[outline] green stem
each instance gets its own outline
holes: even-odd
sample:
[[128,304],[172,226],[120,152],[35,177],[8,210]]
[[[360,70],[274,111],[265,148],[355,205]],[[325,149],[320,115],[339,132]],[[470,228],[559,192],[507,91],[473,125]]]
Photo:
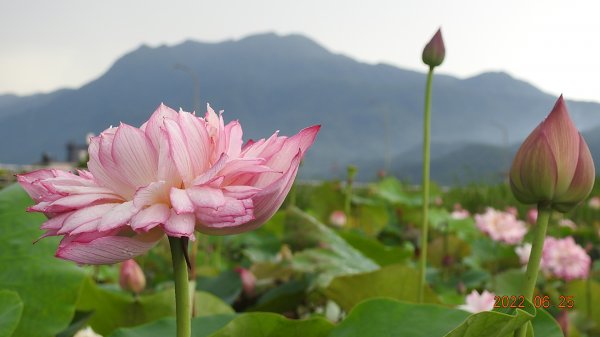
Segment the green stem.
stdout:
[[[550,205],[538,204],[538,215],[535,227],[534,228],[534,234],[531,251],[526,271],[526,276],[525,285],[523,290],[523,294],[528,301],[532,302],[536,283],[539,272],[545,237],[548,224],[551,214],[551,209]],[[532,323],[529,322],[521,326],[516,335],[518,337],[526,337],[527,326]]]
[[421,238],[420,251],[420,267],[419,292],[419,303],[423,303],[424,298],[425,278],[426,274],[427,258],[428,232],[428,218],[429,196],[430,189],[429,185],[430,179],[430,138],[431,92],[434,67],[430,67],[427,77],[425,96],[424,121],[423,160],[422,185],[423,194]]
[[169,241],[171,250],[175,283],[176,307],[177,337],[191,337],[191,312],[188,275],[188,271],[184,256],[183,243],[181,238],[169,237]]

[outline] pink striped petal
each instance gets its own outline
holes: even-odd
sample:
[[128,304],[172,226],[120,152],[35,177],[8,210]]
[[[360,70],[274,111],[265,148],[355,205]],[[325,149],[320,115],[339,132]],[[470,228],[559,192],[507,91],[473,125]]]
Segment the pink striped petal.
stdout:
[[227,141],[227,147],[226,152],[228,156],[232,158],[236,158],[240,155],[243,142],[242,138],[243,134],[242,128],[238,121],[232,121],[225,126],[225,131],[224,133],[226,137]]
[[66,212],[66,211],[78,209],[96,204],[101,201],[105,202],[116,202],[123,201],[119,196],[112,194],[76,194],[64,197],[52,202],[48,207],[40,211],[47,212]]
[[207,183],[211,180],[215,178],[215,177],[223,168],[226,165],[229,158],[226,154],[223,153],[215,164],[211,166],[208,170],[197,177],[192,181],[191,185],[203,185]]
[[227,186],[223,188],[224,195],[236,199],[247,199],[252,197],[262,190],[252,186],[245,186],[239,185],[241,186],[230,185],[232,186]]
[[112,146],[112,155],[120,173],[127,178],[131,185],[138,187],[145,186],[152,182],[156,179],[158,168],[158,159],[157,152],[152,143],[140,129],[122,123],[116,132]]
[[193,237],[193,235],[195,224],[195,218],[194,214],[177,214],[173,209],[169,218],[164,225],[164,229],[167,235],[175,237]]
[[102,204],[83,208],[74,212],[67,218],[65,220],[62,227],[58,232],[58,234],[65,234],[69,233],[78,227],[93,221],[97,225],[103,215],[111,210],[121,204],[115,203],[109,203],[107,204]]
[[224,205],[226,201],[222,191],[217,188],[213,188],[205,186],[195,186],[187,189],[187,194],[194,206],[199,207],[203,207],[216,209]]
[[124,261],[133,258],[146,252],[154,246],[159,241],[160,237],[154,240],[147,241],[140,239],[141,236],[134,237],[116,236],[107,236],[105,237],[100,237],[89,242],[80,242],[63,239],[64,245],[62,241],[56,254],[57,257],[67,260],[70,260],[80,264],[112,264]]
[[98,227],[98,231],[108,231],[127,224],[132,217],[139,212],[139,208],[135,207],[133,201],[129,201],[122,203],[112,209],[102,216],[101,220]]
[[135,191],[135,186],[131,185],[121,174],[112,156],[112,145],[116,128],[111,128],[104,131],[100,136],[92,138],[88,149],[90,159],[87,166],[89,170],[100,185],[108,188],[128,200]]
[[163,224],[167,221],[170,215],[170,210],[168,206],[164,204],[155,204],[142,210],[131,219],[130,225],[133,230],[138,230],[147,231],[153,228],[158,225]]
[[169,199],[169,186],[163,181],[159,181],[155,182],[151,182],[148,186],[142,187],[137,190],[133,199],[134,205],[139,208],[150,205],[158,203],[168,203]]
[[159,149],[162,137],[161,133],[161,129],[163,126],[163,122],[165,118],[176,120],[177,118],[177,112],[171,108],[161,103],[157,109],[154,112],[148,121],[141,126],[140,129],[145,132],[146,136],[150,139],[155,149]]
[[170,193],[170,201],[173,208],[177,214],[190,213],[194,213],[194,206],[188,195],[185,190],[180,189],[176,188],[171,188]]
[[56,230],[60,229],[63,225],[64,221],[74,212],[66,212],[53,217],[44,222],[41,226],[40,229],[49,230]]
[[195,178],[194,171],[190,157],[187,150],[187,142],[183,133],[178,123],[170,119],[165,119],[164,123],[169,145],[169,153],[176,166],[179,173],[184,183],[189,183]]
[[190,161],[193,169],[193,175],[196,176],[205,171],[208,167],[210,158],[209,147],[210,143],[208,134],[204,122],[187,112],[181,111],[179,114],[178,122],[181,130],[186,140],[187,150],[190,157]]
[[244,224],[254,219],[254,206],[251,199],[244,199],[240,200],[231,198],[227,198],[225,205],[217,210],[209,208],[200,209],[196,212],[196,216],[200,222],[196,229],[199,231],[206,234],[215,234],[220,235],[238,233],[244,232]]
[[[285,140],[283,145],[280,150],[268,159],[266,165],[279,172],[286,172],[291,168],[293,159],[300,151],[300,158],[310,147],[313,143],[320,128],[320,126],[313,126],[302,130],[297,134]],[[281,175],[277,173],[264,173],[259,176],[253,185],[257,187],[264,187],[272,183],[281,177]]]

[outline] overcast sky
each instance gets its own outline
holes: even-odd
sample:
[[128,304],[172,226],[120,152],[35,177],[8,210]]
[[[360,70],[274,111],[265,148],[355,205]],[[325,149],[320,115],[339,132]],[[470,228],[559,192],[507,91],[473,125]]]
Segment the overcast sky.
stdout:
[[282,34],[302,33],[331,50],[368,63],[384,62],[401,67],[425,71],[420,59],[422,47],[441,25],[448,54],[440,72],[466,78],[484,71],[501,70],[528,81],[553,95],[564,93],[567,98],[600,101],[600,41],[600,1],[511,0],[493,1],[471,0],[311,0],[295,1],[273,0],[206,1],[110,0],[0,0],[0,93],[9,92],[23,94],[45,92],[64,87],[78,87],[104,73],[118,57],[144,43],[152,46],[177,44],[187,39],[215,42],[227,39],[237,39],[251,34],[272,31]]

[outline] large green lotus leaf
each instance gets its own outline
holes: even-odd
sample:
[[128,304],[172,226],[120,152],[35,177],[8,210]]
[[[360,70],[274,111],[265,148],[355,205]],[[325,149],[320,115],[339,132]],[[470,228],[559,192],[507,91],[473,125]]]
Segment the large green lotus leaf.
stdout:
[[409,194],[406,190],[398,180],[392,177],[388,177],[380,181],[376,186],[376,194],[380,197],[389,202],[396,205],[414,206],[418,206],[422,204],[422,200],[420,194]]
[[353,274],[378,269],[378,265],[349,244],[334,231],[321,223],[316,219],[298,208],[292,207],[289,211],[290,230],[294,233],[293,238],[300,240],[305,240],[301,237],[311,236],[307,241],[317,240],[313,244],[319,245],[321,248],[309,248],[295,254],[292,260],[292,266],[294,270],[316,274],[315,285],[322,287],[326,287],[335,276]]
[[79,300],[77,304],[77,309],[81,311],[93,311],[93,314],[89,321],[89,325],[97,332],[103,335],[107,335],[114,331],[116,328],[133,326],[154,321],[164,317],[175,315],[174,291],[171,289],[154,294],[135,297],[130,294],[119,291],[115,289],[106,289],[95,284],[91,279],[87,279],[81,292]]
[[[135,297],[130,294],[115,290],[106,289],[97,285],[92,281],[88,279],[82,290],[77,309],[81,311],[94,311],[89,321],[89,325],[97,332],[104,335],[108,335],[116,329],[122,327],[130,327],[154,321],[166,317],[175,315],[175,295],[173,289],[168,289],[154,294]],[[210,294],[202,292],[196,292],[196,310],[199,315],[226,314],[233,313],[232,309],[218,298]]]
[[[175,318],[169,317],[150,323],[130,328],[122,328],[118,329],[108,337],[170,337],[176,335],[176,323]],[[200,317],[192,319],[192,337],[206,337],[223,327],[233,319],[236,315],[232,315],[222,314],[224,315],[219,315]]]
[[23,303],[23,314],[13,336],[42,337],[53,336],[68,326],[75,312],[75,304],[85,276],[84,271],[75,264],[71,262],[61,260],[54,257],[55,251],[58,245],[58,238],[44,238],[34,245],[32,242],[41,236],[42,232],[38,228],[45,219],[41,214],[28,213],[24,210],[33,203],[28,195],[17,185],[12,185],[0,191],[0,248],[0,289],[7,289],[17,292]]
[[567,286],[568,291],[564,292],[565,296],[568,295],[573,296],[574,310],[591,319],[595,324],[593,332],[600,335],[600,283],[592,280],[579,280],[570,282]]
[[384,205],[372,205],[364,204],[362,205],[358,205],[354,211],[355,217],[349,219],[348,224],[350,227],[354,227],[360,229],[368,235],[374,237],[382,231],[384,227],[388,224],[389,220],[388,208]]
[[529,335],[527,336],[531,337],[535,336],[540,337],[564,337],[564,335],[561,328],[555,319],[547,311],[538,308],[535,317],[532,321],[533,329],[533,336]]
[[[378,298],[362,302],[351,311],[348,317],[333,330],[329,337],[364,337],[369,336],[406,337],[441,337],[466,319],[470,314],[461,310],[453,309],[431,304],[416,304],[387,299]],[[477,337],[489,337],[482,334]]]
[[525,282],[525,275],[524,271],[516,269],[510,269],[496,275],[494,281],[492,282],[493,288],[492,290],[498,295],[513,295],[518,296],[523,293],[522,287]]
[[323,318],[319,317],[302,320],[297,320],[289,319],[277,314],[271,313],[247,313],[237,317],[227,324],[226,326],[209,337],[232,337],[236,336],[253,337],[317,337],[327,337],[333,328],[333,324]]
[[197,291],[195,294],[195,299],[194,303],[195,307],[195,316],[211,316],[217,314],[231,314],[235,313],[234,309],[213,294],[207,292]]
[[490,337],[512,337],[515,331],[524,324],[532,320],[536,315],[536,308],[529,302],[525,300],[524,309],[508,309],[500,311],[489,311],[477,313],[470,316],[459,326],[446,335],[445,337],[479,337],[483,336]]
[[381,266],[385,266],[404,262],[412,257],[414,253],[414,247],[409,242],[402,246],[388,246],[373,238],[366,237],[354,232],[346,231],[344,232],[339,232],[340,236],[354,248],[360,251],[364,255],[374,261]]
[[[419,272],[412,268],[402,265],[390,265],[375,271],[359,274],[340,276],[335,278],[324,291],[325,295],[336,302],[344,309],[348,311],[361,302],[370,298],[381,297],[387,297],[408,302],[418,302],[418,292]],[[431,289],[426,288],[425,299],[427,303],[439,303],[439,301]]]
[[21,318],[22,313],[23,309],[23,303],[17,293],[13,291],[6,290],[2,290],[0,293],[0,337],[10,337],[16,328],[18,323]]

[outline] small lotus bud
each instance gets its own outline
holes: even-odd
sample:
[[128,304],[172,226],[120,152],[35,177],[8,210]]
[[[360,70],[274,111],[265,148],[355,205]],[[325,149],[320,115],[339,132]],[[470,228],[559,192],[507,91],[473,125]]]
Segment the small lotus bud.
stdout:
[[346,223],[347,219],[346,214],[342,211],[338,210],[331,212],[329,219],[330,223],[334,226],[339,228],[343,227]]
[[519,149],[513,161],[510,173],[510,180],[511,188],[516,199],[526,204],[546,204],[560,212],[567,212],[586,198],[590,193],[594,183],[595,175],[595,168],[589,148],[571,120],[562,96],[562,94],[549,115],[526,139]]
[[120,278],[119,282],[122,289],[128,291],[138,294],[144,290],[146,282],[144,274],[142,270],[138,264],[132,259],[124,261],[121,265],[120,272]]
[[240,275],[241,280],[243,292],[246,297],[253,297],[256,283],[256,278],[254,274],[249,270],[241,267],[239,267],[234,270]]
[[422,59],[425,64],[431,67],[435,67],[441,65],[445,57],[445,48],[440,28],[425,47],[422,54]]
[[527,219],[530,224],[536,224],[538,215],[538,211],[536,208],[532,208],[528,210],[527,215]]

